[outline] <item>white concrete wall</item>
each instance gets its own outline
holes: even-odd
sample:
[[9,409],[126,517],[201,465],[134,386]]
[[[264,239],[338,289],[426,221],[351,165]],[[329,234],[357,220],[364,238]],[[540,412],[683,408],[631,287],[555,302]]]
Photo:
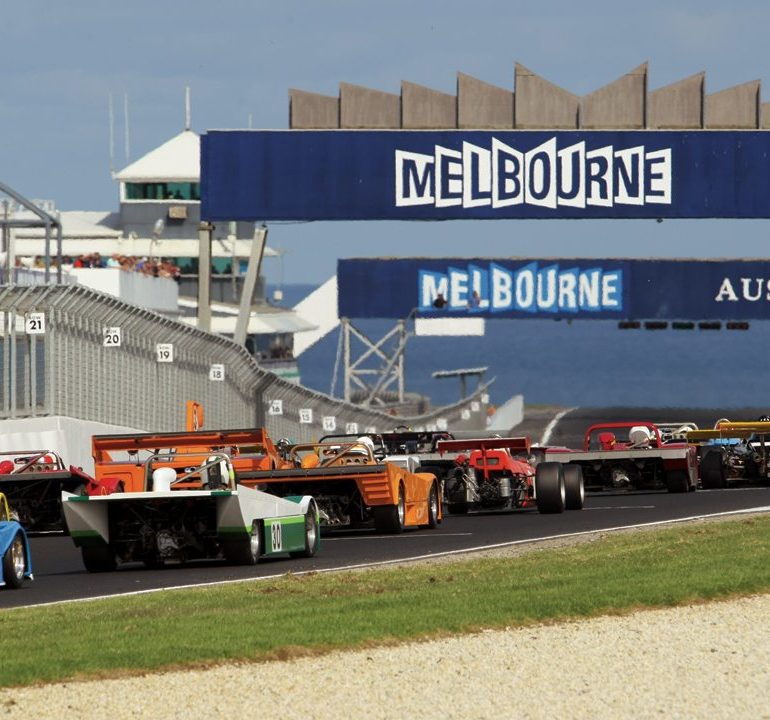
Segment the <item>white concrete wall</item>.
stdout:
[[42,450],[52,450],[58,452],[67,466],[72,465],[81,468],[92,476],[94,472],[94,464],[91,455],[91,439],[93,435],[104,434],[136,433],[141,431],[131,428],[59,416],[4,420],[0,421],[0,449],[9,451]]
[[496,412],[491,416],[491,421],[487,428],[490,431],[506,434],[513,428],[523,421],[524,413],[524,400],[523,395],[515,395],[501,406],[497,408]]
[[115,268],[73,268],[69,273],[76,277],[79,284],[116,297],[126,302],[160,312],[171,313],[178,313],[178,285],[173,279],[148,276],[138,272],[130,272]]
[[336,274],[292,308],[298,315],[317,326],[316,330],[295,333],[293,350],[295,358],[300,356],[303,352],[339,325],[338,308],[338,289]]

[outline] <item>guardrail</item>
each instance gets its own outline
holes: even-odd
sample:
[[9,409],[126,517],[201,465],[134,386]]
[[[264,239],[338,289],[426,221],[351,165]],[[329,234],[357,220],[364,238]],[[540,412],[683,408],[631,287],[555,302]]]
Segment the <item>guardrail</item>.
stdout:
[[482,385],[472,397],[417,417],[397,417],[378,410],[354,405],[285,381],[261,367],[244,348],[223,337],[200,331],[151,311],[124,303],[116,298],[81,286],[50,285],[22,287],[0,287],[0,418],[58,415],[157,431],[172,431],[184,429],[184,401],[192,398],[205,406],[205,427],[225,429],[266,425],[274,437],[288,437],[297,442],[309,442],[328,432],[385,431],[398,424],[427,429],[477,429],[486,426],[487,385]]

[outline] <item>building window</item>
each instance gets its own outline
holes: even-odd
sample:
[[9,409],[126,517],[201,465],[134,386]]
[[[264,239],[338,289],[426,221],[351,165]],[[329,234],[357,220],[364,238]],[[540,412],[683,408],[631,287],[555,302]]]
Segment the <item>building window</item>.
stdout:
[[200,201],[200,184],[196,182],[152,182],[138,183],[126,182],[125,187],[125,200],[177,200]]

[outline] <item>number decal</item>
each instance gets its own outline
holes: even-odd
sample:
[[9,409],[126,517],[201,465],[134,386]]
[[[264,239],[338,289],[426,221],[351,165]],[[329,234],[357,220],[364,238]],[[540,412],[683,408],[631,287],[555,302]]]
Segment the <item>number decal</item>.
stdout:
[[322,421],[322,427],[325,432],[334,432],[336,429],[336,416],[323,416]]
[[283,404],[281,399],[271,400],[268,412],[269,415],[278,416],[283,414]]
[[103,330],[103,347],[120,347],[122,343],[122,332],[121,327],[105,327]]
[[45,334],[45,313],[41,312],[29,312],[25,318],[25,332],[30,335],[37,334]]
[[224,364],[211,364],[209,374],[209,379],[212,381],[224,381],[225,377],[225,368]]
[[173,363],[173,344],[169,343],[158,343],[156,346],[156,358],[157,362]]
[[299,411],[299,420],[300,424],[313,424],[313,408],[301,408]]
[[272,548],[273,552],[280,552],[282,549],[282,526],[280,521],[274,521],[271,525],[271,538]]

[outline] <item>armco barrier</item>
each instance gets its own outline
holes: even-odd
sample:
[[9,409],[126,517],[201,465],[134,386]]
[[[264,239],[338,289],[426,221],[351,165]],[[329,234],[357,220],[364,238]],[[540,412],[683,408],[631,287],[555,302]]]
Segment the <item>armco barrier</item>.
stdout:
[[225,338],[201,331],[85,287],[52,285],[24,287],[0,286],[0,375],[0,419],[58,415],[155,431],[176,431],[184,428],[184,403],[191,398],[204,405],[206,427],[223,429],[266,425],[273,437],[286,437],[296,441],[311,441],[328,432],[385,431],[398,424],[427,429],[480,429],[485,427],[489,385],[482,385],[473,396],[418,417],[397,417],[381,411],[353,405],[290,383],[259,367],[257,361],[242,347]]

